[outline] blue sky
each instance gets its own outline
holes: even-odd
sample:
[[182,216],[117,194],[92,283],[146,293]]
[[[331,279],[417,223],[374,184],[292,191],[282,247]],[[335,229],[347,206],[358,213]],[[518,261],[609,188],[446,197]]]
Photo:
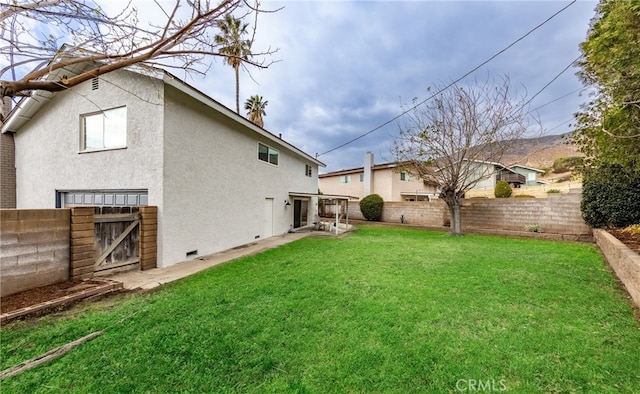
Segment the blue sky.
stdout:
[[[570,1],[266,1],[261,4],[266,9],[284,8],[276,13],[260,15],[254,53],[271,47],[280,49],[269,59],[277,61],[267,69],[249,68],[240,75],[240,104],[251,95],[260,95],[269,102],[266,108],[265,128],[312,155],[328,151],[383,124],[401,113],[403,104],[428,97],[427,88],[457,79],[566,6]],[[579,56],[579,43],[584,41],[597,1],[577,1],[546,24],[461,82],[508,76],[513,87],[520,93],[532,96]],[[548,134],[558,134],[570,131],[569,123],[586,96],[578,91],[582,86],[576,75],[577,68],[572,67],[532,101],[531,109],[544,106],[537,111]],[[375,154],[377,163],[394,160],[389,148],[401,124],[401,119],[349,145],[317,158],[328,165],[320,173],[362,166],[364,154],[369,150]],[[186,80],[230,108],[235,108],[235,90],[233,70],[218,59],[206,77],[192,76]]]

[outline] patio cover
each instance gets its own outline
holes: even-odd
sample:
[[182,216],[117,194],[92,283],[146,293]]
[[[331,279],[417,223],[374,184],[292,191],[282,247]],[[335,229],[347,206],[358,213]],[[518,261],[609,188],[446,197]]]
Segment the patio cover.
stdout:
[[[290,192],[288,196],[295,197],[316,197],[319,199],[343,200],[346,201],[346,225],[348,229],[348,222],[349,214],[348,208],[349,200],[359,200],[359,198],[354,196],[342,195],[317,194],[310,193],[306,193]],[[340,234],[339,233],[338,225],[339,223],[339,211],[340,210],[336,209],[336,235]]]

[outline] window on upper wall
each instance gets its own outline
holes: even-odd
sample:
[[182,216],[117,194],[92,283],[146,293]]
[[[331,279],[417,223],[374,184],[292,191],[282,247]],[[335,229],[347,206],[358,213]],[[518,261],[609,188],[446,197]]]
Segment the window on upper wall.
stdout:
[[340,176],[339,182],[342,183],[350,183],[351,180],[351,176],[349,175],[343,175],[345,176]]
[[278,165],[278,160],[279,152],[272,148],[258,142],[258,156],[259,160],[275,165]]
[[410,176],[406,171],[405,173],[404,171],[400,173],[400,180],[403,181],[410,181]]
[[109,149],[125,148],[127,140],[127,122],[126,107],[120,107],[95,113],[81,115],[81,150],[85,151]]
[[364,173],[360,173],[362,174],[359,174],[359,181],[362,182],[364,181]]
[[305,175],[308,177],[312,177],[312,167],[309,165],[305,165]]

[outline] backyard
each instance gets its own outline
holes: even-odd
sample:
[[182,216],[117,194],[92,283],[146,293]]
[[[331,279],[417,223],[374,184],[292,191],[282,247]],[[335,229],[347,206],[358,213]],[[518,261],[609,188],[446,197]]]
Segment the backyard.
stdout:
[[594,245],[477,235],[454,237],[442,232],[363,225],[353,235],[337,238],[309,237],[266,252],[218,266],[152,292],[138,293],[81,305],[62,313],[2,326],[0,369],[5,369],[103,328],[104,333],[56,360],[1,382],[2,393],[77,392],[165,392],[320,393],[335,392],[434,393],[461,392],[558,393],[562,392],[629,393],[640,391],[640,323],[620,284],[615,280]]

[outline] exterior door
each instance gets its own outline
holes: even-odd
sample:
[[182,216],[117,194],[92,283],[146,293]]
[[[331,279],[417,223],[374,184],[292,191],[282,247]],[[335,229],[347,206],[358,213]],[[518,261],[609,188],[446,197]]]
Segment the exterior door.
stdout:
[[309,201],[302,199],[295,199],[294,202],[294,228],[298,228],[306,226],[308,223],[308,217]]
[[302,201],[300,200],[294,200],[294,228],[298,228],[301,227],[301,221]]
[[274,198],[266,198],[264,205],[264,219],[263,238],[268,238],[273,236],[273,214]]

